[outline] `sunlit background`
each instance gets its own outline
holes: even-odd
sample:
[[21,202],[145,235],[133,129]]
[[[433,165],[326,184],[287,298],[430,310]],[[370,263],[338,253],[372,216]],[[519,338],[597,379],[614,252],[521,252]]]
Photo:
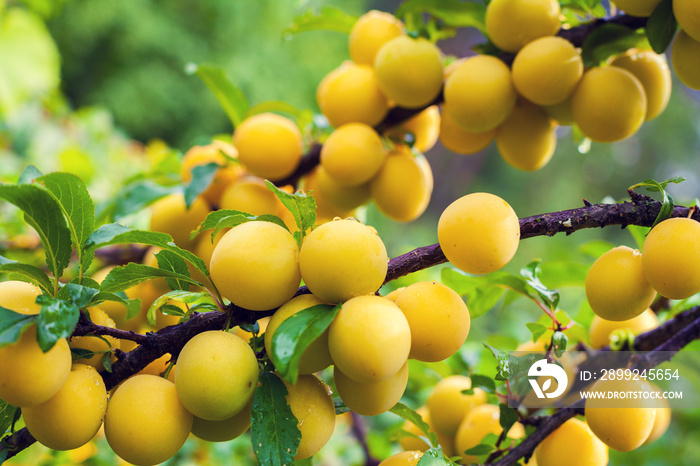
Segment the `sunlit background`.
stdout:
[[[202,80],[185,72],[188,63],[220,65],[254,105],[267,101],[285,101],[300,109],[318,110],[314,93],[323,76],[349,58],[346,33],[314,31],[293,35],[284,32],[300,13],[332,4],[355,16],[373,8],[394,12],[399,2],[258,0],[254,1],[202,0],[128,0],[0,0],[0,181],[14,181],[28,163],[45,172],[60,170],[81,175],[98,201],[111,198],[128,178],[153,169],[154,161],[172,148],[182,153],[192,146],[209,142],[214,135],[230,134],[233,126]],[[380,232],[392,257],[419,246],[435,243],[437,217],[450,202],[468,192],[485,191],[499,195],[511,204],[520,217],[583,206],[583,199],[593,202],[624,200],[627,188],[649,177],[659,181],[682,175],[687,181],[669,188],[677,203],[687,205],[700,196],[700,95],[675,81],[671,101],[665,112],[627,140],[612,144],[593,143],[589,148],[574,139],[569,128],[560,128],[557,151],[549,164],[534,174],[518,171],[503,162],[493,145],[478,155],[457,156],[439,145],[426,154],[434,173],[435,187],[428,211],[417,221],[402,225],[385,218],[371,204],[361,215]],[[593,259],[585,246],[598,240],[638,247],[632,235],[616,227],[524,241],[507,270],[515,273],[534,258],[542,259],[546,284],[562,291],[562,308],[586,327],[592,316],[583,299],[582,278]],[[465,355],[484,354],[468,361],[477,372],[493,371],[493,359],[482,351],[481,342],[509,351],[530,337],[524,323],[537,321],[541,313],[530,301],[505,299],[489,314],[474,320]],[[677,411],[667,434],[659,441],[630,453],[611,452],[611,465],[694,464],[700,461],[699,410]],[[169,464],[253,464],[248,437],[212,446],[193,439]],[[107,465],[119,463],[101,437],[78,453],[55,453],[35,445],[9,464],[72,464]],[[339,432],[313,463],[317,464],[362,464],[363,455],[346,421],[340,421]],[[413,364],[405,403],[418,407],[436,380],[455,371],[455,363]],[[384,455],[397,445],[389,440],[400,419],[388,413],[367,421],[374,427],[367,439],[376,455]],[[471,54],[470,46],[483,40],[476,30],[465,30],[439,44],[445,53],[460,57]],[[24,231],[16,211],[0,203],[0,242],[8,243]],[[440,277],[440,268],[433,268],[390,285]],[[143,215],[126,219],[138,226]]]

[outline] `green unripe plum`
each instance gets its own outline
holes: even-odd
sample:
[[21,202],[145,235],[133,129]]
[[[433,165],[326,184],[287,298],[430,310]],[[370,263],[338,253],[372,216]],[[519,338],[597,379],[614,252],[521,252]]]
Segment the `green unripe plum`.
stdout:
[[623,246],[619,246],[601,255],[593,264],[587,274],[585,285],[586,296],[591,307],[595,314],[606,320],[619,321],[628,320],[640,314],[650,306],[656,296],[656,292],[647,281],[642,264],[643,259],[638,250]]
[[461,129],[474,133],[482,133],[493,129],[500,125],[508,116],[515,105],[517,96],[516,90],[512,83],[510,69],[498,58],[485,55],[479,55],[470,58],[458,65],[445,81],[445,111]]
[[614,0],[613,2],[619,9],[632,16],[641,17],[648,17],[659,4],[662,0]]
[[379,172],[370,183],[372,197],[380,211],[393,220],[401,222],[408,222],[416,219],[425,211],[431,198],[433,187],[433,176],[431,168],[426,158],[421,154],[414,155],[405,147],[397,147],[387,158]]
[[113,451],[121,458],[136,465],[154,465],[165,461],[175,455],[185,442],[191,431],[193,416],[180,402],[175,386],[172,382],[157,376],[144,374],[132,377],[117,387],[110,399],[105,417],[104,426],[105,437]]
[[408,364],[407,361],[396,374],[376,383],[365,383],[357,382],[342,373],[338,368],[334,366],[334,377],[335,385],[339,395],[348,408],[360,415],[369,416],[374,416],[387,411],[395,405],[401,398],[406,388],[408,379]]
[[[611,400],[607,399],[595,399],[590,397],[586,400],[585,411],[586,421],[592,432],[609,447],[619,451],[631,451],[642,445],[649,436],[653,427],[656,414],[655,401],[641,398],[637,399],[628,398]],[[623,392],[638,391],[650,392],[654,391],[650,384],[643,380],[619,380],[601,379],[594,383],[589,390],[593,392]]]
[[39,405],[22,408],[22,414],[27,428],[34,438],[46,447],[56,450],[68,450],[77,448],[89,442],[95,435],[101,426],[107,407],[107,392],[102,378],[92,366],[81,364],[74,364],[66,381],[59,391],[47,401]]
[[645,275],[652,287],[661,295],[670,299],[685,299],[700,291],[700,222],[687,218],[670,218],[658,224],[650,231],[645,240],[642,250],[642,262]]
[[646,117],[647,101],[644,89],[640,81],[631,73],[623,68],[612,66],[605,66],[591,69],[585,73],[578,86],[571,97],[571,107],[574,120],[586,137],[598,142],[614,142],[627,138],[633,134],[640,128]]
[[298,422],[298,426],[301,432],[301,441],[296,453],[295,460],[305,459],[317,453],[329,440],[334,430],[335,422],[335,407],[328,387],[314,375],[308,374],[299,376],[294,386],[283,380],[288,392],[286,400]]
[[358,122],[373,126],[381,122],[389,110],[388,100],[379,87],[374,71],[371,66],[363,65],[358,65],[352,62],[346,62],[326,76],[321,82],[317,91],[317,101],[322,112],[332,126],[338,127],[347,123]]
[[508,164],[517,169],[525,171],[533,171],[538,170],[545,166],[553,156],[556,146],[556,136],[555,131],[556,127],[545,112],[537,106],[529,104],[517,105],[511,112],[509,116],[497,130],[496,137],[496,145],[501,156]]
[[321,148],[320,161],[321,165],[328,175],[341,185],[346,186],[358,186],[369,182],[377,173],[384,162],[386,155],[386,151],[380,137],[373,128],[363,123],[348,123],[333,131]]
[[[120,348],[120,343],[117,338],[109,336],[102,336],[101,338],[93,336],[72,337],[69,347],[74,348],[79,348],[91,351],[96,354],[87,359],[78,359],[77,362],[89,365],[99,371],[105,369],[102,362],[105,352]],[[95,324],[112,328],[117,328],[115,323],[102,309],[95,307],[89,309],[90,320]]]
[[556,0],[492,0],[488,5],[486,11],[486,31],[488,36],[495,45],[506,52],[516,52],[524,46],[539,37],[556,35],[560,28],[560,6]]
[[197,417],[213,421],[223,421],[239,413],[246,405],[253,395],[258,379],[259,371],[255,354],[247,342],[232,333],[220,331],[207,331],[197,335],[187,342],[180,353],[175,368],[175,383],[178,395],[185,408]]
[[468,155],[477,153],[489,146],[494,139],[496,134],[496,128],[483,132],[476,133],[464,130],[459,126],[449,114],[449,111],[445,109],[442,114],[440,126],[440,140],[444,147],[458,154]]
[[[484,437],[489,434],[499,435],[503,430],[499,422],[500,414],[498,406],[487,404],[483,404],[473,408],[460,424],[455,437],[455,446],[457,453],[462,456],[463,464],[478,463],[478,456],[466,455],[463,452],[479,444]],[[512,439],[516,439],[524,436],[524,429],[521,424],[515,423],[506,436]]]
[[374,63],[375,72],[381,89],[388,98],[400,106],[408,108],[417,108],[426,106],[438,96],[442,87],[443,79],[442,53],[436,45],[423,38],[414,39],[401,35],[385,43],[378,51]]
[[423,451],[404,451],[395,454],[386,459],[380,463],[379,462],[379,466],[416,466],[420,460],[423,455]]
[[[696,41],[700,41],[700,6],[695,0],[674,0],[672,4],[674,16],[682,30]],[[661,0],[645,0],[648,1],[656,1],[657,4]]]
[[583,62],[581,56],[571,42],[559,37],[542,37],[527,44],[518,52],[512,66],[512,72],[513,84],[521,95],[531,102],[540,105],[555,105],[565,100],[571,95],[583,74]]
[[[265,347],[268,355],[272,354],[272,341],[274,333],[277,329],[286,319],[299,312],[310,307],[325,303],[312,294],[303,294],[292,299],[280,307],[271,318],[267,326],[264,337]],[[328,347],[328,330],[327,330],[307,347],[302,354],[299,361],[299,374],[310,374],[324,369],[333,363]]]
[[221,293],[234,304],[250,310],[264,310],[273,309],[280,306],[293,297],[299,287],[301,279],[299,268],[299,249],[296,242],[290,232],[280,226],[270,222],[260,221],[253,221],[236,226],[223,236],[215,248],[210,263],[211,278]]
[[211,442],[225,442],[238,437],[248,430],[251,424],[251,412],[253,397],[239,413],[228,419],[220,421],[210,421],[194,416],[191,433],[195,436],[203,440]]
[[596,315],[593,319],[589,328],[590,344],[595,349],[601,348],[610,344],[610,335],[617,330],[629,330],[632,334],[637,335],[651,330],[658,327],[659,323],[655,313],[651,309],[647,309],[639,315],[631,319],[622,321],[611,321],[603,319]]
[[371,295],[369,296],[359,296],[346,301],[329,327],[329,345],[330,353],[337,368],[350,378],[360,383],[377,383],[398,373],[407,360],[411,344],[410,328],[404,315],[395,303],[383,297]]
[[233,137],[234,145],[238,150],[240,161],[250,173],[265,179],[274,180],[282,179],[292,174],[300,162],[303,150],[303,142],[301,133],[295,123],[285,117],[271,113],[260,113],[247,118],[236,127]]
[[450,288],[434,281],[425,281],[412,284],[405,289],[395,301],[405,315],[411,330],[411,347],[409,358],[427,362],[434,362],[444,360],[456,352],[465,343],[470,327],[470,315],[466,305],[460,296]]
[[604,466],[608,464],[608,447],[599,439],[593,433],[585,422],[572,418],[567,421],[543,440],[537,447],[535,451],[535,456],[538,466],[561,466],[562,458],[566,458],[566,466]]
[[676,36],[673,44],[672,53],[672,62],[674,70],[680,81],[691,89],[700,90],[700,61],[696,60],[700,52],[700,41],[694,39],[687,34],[684,30],[680,30]]
[[403,23],[390,13],[375,10],[371,10],[360,17],[352,28],[349,38],[349,50],[350,56],[355,63],[366,65],[373,66],[376,55],[379,49],[388,41],[405,33]]
[[438,433],[448,436],[454,436],[462,422],[473,408],[486,403],[486,394],[479,388],[474,389],[474,395],[463,394],[461,391],[471,389],[471,379],[465,376],[455,375],[440,380],[433,389],[426,402],[429,412],[432,425]]
[[641,83],[644,88],[647,99],[647,107],[645,121],[651,120],[661,114],[668,104],[671,95],[672,83],[671,73],[665,55],[661,55],[649,50],[632,49],[610,61],[610,65],[621,67],[632,73]]
[[348,300],[353,297],[373,293],[381,287],[386,276],[388,265],[388,256],[383,242],[374,229],[353,220],[347,219],[328,222],[315,229],[305,238],[299,253],[299,267],[305,283],[311,292],[324,302],[335,303]]
[[155,202],[151,208],[152,213],[150,223],[150,230],[165,233],[171,235],[175,244],[182,248],[189,249],[193,248],[196,241],[190,238],[190,233],[198,227],[204,220],[210,211],[210,207],[204,199],[200,197],[195,198],[191,206],[187,208],[183,194],[171,194]]
[[[72,363],[70,350],[66,339],[59,339],[49,351],[44,354],[37,341],[37,325],[31,325],[22,333],[17,342],[0,348],[0,375],[0,399],[12,405],[24,408],[41,404],[53,397],[61,388],[69,376]],[[33,285],[18,281],[8,281],[0,283],[0,306],[22,314],[31,315],[40,313],[40,306],[34,302],[42,292]]]
[[448,260],[459,269],[472,274],[486,274],[500,269],[511,260],[518,248],[520,236],[520,230],[518,217],[510,205],[500,197],[487,193],[473,193],[462,197],[449,205],[441,215],[438,225],[438,239],[443,252]]

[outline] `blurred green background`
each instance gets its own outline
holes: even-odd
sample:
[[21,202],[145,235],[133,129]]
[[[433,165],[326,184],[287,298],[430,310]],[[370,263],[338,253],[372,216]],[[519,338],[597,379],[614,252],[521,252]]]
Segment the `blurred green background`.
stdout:
[[[83,176],[96,199],[110,199],[126,179],[151,168],[155,158],[169,147],[182,151],[217,134],[231,134],[232,126],[212,94],[198,78],[184,73],[187,63],[213,63],[221,66],[253,104],[274,100],[286,101],[299,108],[317,110],[314,90],[324,75],[348,58],[346,34],[316,30],[292,36],[283,34],[299,13],[331,5],[357,16],[371,7],[394,12],[399,2],[295,0],[230,1],[226,0],[126,0],[0,0],[0,181],[16,179],[22,168],[31,162],[43,171],[66,170]],[[650,177],[660,181],[679,175],[687,180],[669,189],[679,203],[687,204],[700,196],[700,108],[697,94],[675,81],[671,102],[666,111],[628,140],[610,145],[593,143],[589,151],[582,151],[566,127],[562,129],[553,161],[536,173],[519,172],[503,162],[493,146],[474,156],[454,155],[439,145],[426,154],[434,171],[435,187],[428,211],[418,220],[404,225],[387,220],[371,204],[362,215],[379,231],[392,257],[437,240],[435,224],[444,207],[467,192],[488,191],[508,200],[520,217],[582,206],[584,198],[592,203],[625,199],[627,187]],[[600,240],[637,247],[631,235],[616,227],[524,241],[507,270],[515,273],[534,258],[542,258],[545,270],[579,270],[593,261],[582,246]],[[463,360],[477,368],[494,365],[487,355],[470,359],[484,341],[508,351],[530,337],[524,323],[536,321],[542,313],[529,301],[518,299],[503,301],[486,316],[475,319]],[[627,454],[611,453],[611,465],[700,463],[700,444],[692,441],[700,432],[700,413],[686,410],[676,412],[669,432],[660,441]],[[242,464],[252,461],[246,439],[209,447],[192,441],[170,464]],[[405,401],[415,408],[425,399],[431,383],[461,367],[459,361],[444,364],[412,366],[410,392]],[[586,327],[591,315],[584,302],[580,275],[567,281],[552,271],[549,284],[562,287],[562,308]],[[315,464],[354,464],[362,459],[362,452],[344,426]],[[67,453],[48,453],[35,446],[12,464],[69,464],[77,458]],[[446,53],[464,57],[481,37],[471,29],[439,44]],[[375,453],[386,454],[391,446],[382,430],[398,423],[395,415],[383,415],[368,421],[382,428],[369,436]],[[0,241],[22,232],[16,212],[0,204]],[[420,279],[440,279],[439,266],[391,284],[387,289]],[[101,439],[99,452],[84,464],[116,464]],[[564,264],[565,268],[546,268],[551,263]]]

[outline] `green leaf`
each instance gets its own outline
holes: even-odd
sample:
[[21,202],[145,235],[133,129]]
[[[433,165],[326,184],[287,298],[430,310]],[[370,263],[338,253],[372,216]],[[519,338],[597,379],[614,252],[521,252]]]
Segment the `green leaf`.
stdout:
[[38,178],[35,180],[46,188],[60,205],[63,214],[67,220],[67,224],[77,253],[81,270],[86,270],[92,261],[94,255],[84,252],[85,243],[94,230],[95,224],[95,207],[86,185],[78,176],[68,173],[52,173]]
[[463,454],[473,456],[480,456],[489,454],[495,450],[495,446],[487,444],[479,444],[475,446],[464,451]]
[[557,357],[561,357],[562,354],[566,349],[568,341],[568,336],[560,331],[558,331],[553,333],[552,341],[553,349]]
[[280,375],[289,383],[295,384],[297,380],[299,360],[308,346],[324,333],[341,308],[343,304],[333,305],[320,304],[310,307],[295,314],[283,321],[275,331],[272,340],[272,353],[270,357]]
[[36,230],[40,237],[42,245],[46,255],[46,260],[49,270],[56,280],[61,277],[64,269],[69,263],[72,251],[71,246],[71,235],[58,203],[47,191],[34,184],[24,184],[22,185],[0,185],[0,198],[4,199],[18,207],[24,214],[25,221]]
[[[208,277],[209,273],[207,266],[203,260],[189,251],[177,247],[172,241],[172,237],[165,233],[137,230],[133,230],[118,224],[108,224],[100,227],[91,235],[87,242],[88,247],[96,249],[107,246],[117,244],[135,244],[139,243],[159,247],[164,250],[170,251],[182,258],[191,264],[204,275]],[[102,291],[110,291],[103,288]]]
[[402,3],[396,12],[396,16],[402,18],[409,14],[416,15],[427,13],[443,21],[445,25],[453,27],[474,27],[486,34],[485,20],[486,7],[480,3],[455,0],[409,0]]
[[192,177],[190,182],[186,187],[184,193],[185,202],[188,209],[199,195],[208,188],[221,165],[213,162],[203,165],[197,165],[191,169]]
[[536,361],[542,358],[541,356],[536,354],[531,354],[521,357],[513,356],[507,353],[497,349],[489,345],[485,344],[483,345],[491,351],[497,362],[497,374],[494,379],[503,381],[520,377],[526,375],[531,365]]
[[597,66],[603,63],[612,56],[625,52],[631,48],[644,45],[646,37],[643,31],[638,31],[616,24],[608,23],[596,29],[586,37],[582,45],[582,50],[581,54],[585,67]]
[[106,371],[106,372],[111,373],[112,371],[112,357],[111,350],[107,352],[106,351],[102,358],[102,364]]
[[22,264],[16,261],[10,260],[0,255],[0,273],[8,273],[19,279],[36,285],[42,289],[44,293],[49,294],[53,293],[53,286],[47,275],[40,269],[34,266],[27,264]]
[[99,293],[100,289],[81,285],[74,283],[68,283],[59,290],[58,298],[63,300],[72,302],[74,304],[80,309],[84,308],[90,304],[94,296]]
[[260,376],[260,382],[255,392],[251,415],[251,443],[259,464],[278,466],[290,465],[294,463],[294,459],[301,439],[301,433],[298,427],[298,422],[287,403],[286,398],[288,392],[283,382],[274,373],[264,372]]
[[350,407],[349,409],[342,400],[338,397],[334,398],[333,398],[336,416],[337,415],[343,414],[350,411]]
[[[155,256],[158,264],[158,268],[162,270],[168,270],[185,276],[191,278],[190,273],[185,260],[171,251],[165,250],[160,250]],[[169,287],[173,290],[189,290],[189,284],[180,280],[168,278],[166,280]]]
[[411,409],[402,403],[399,402],[392,407],[389,411],[414,424],[427,438],[432,446],[438,448],[438,443],[437,434],[431,431],[429,426],[423,419],[421,415],[414,410]]
[[536,323],[526,323],[526,327],[529,329],[532,334],[532,339],[533,343],[538,341],[541,336],[547,331],[547,327],[544,325]]
[[474,395],[474,389],[479,388],[487,393],[495,393],[496,389],[495,383],[492,377],[483,375],[477,374],[473,374],[469,376],[471,380],[471,389],[463,390],[462,393],[470,395]]
[[249,103],[242,91],[227,78],[223,68],[212,64],[199,64],[189,63],[185,69],[186,73],[190,75],[195,75],[199,77],[214,95],[228,116],[234,128],[240,124],[249,107]]
[[646,33],[648,41],[654,51],[659,54],[663,54],[671,43],[675,35],[678,26],[677,21],[673,13],[672,0],[662,0],[657,6],[649,17],[646,26]]
[[284,223],[279,217],[269,214],[265,214],[257,216],[245,212],[234,210],[218,210],[209,213],[205,219],[196,230],[192,231],[191,238],[196,237],[201,231],[212,230],[211,237],[212,243],[217,235],[223,228],[231,228],[241,224],[253,221],[267,221],[278,225],[288,230],[287,226]]
[[[161,296],[152,303],[147,313],[147,319],[151,325],[155,325],[156,319],[156,312],[164,306],[170,301],[178,301],[189,305],[195,303],[199,302],[210,297],[210,295],[206,292],[199,292],[179,290],[174,290]],[[178,308],[179,313],[174,315],[184,315],[182,309]]]
[[87,359],[91,358],[96,354],[102,353],[102,351],[97,353],[87,349],[81,348],[75,348],[71,347],[70,349],[72,361],[74,362],[83,359]]
[[522,277],[526,279],[527,285],[534,289],[544,303],[548,305],[551,310],[556,310],[559,304],[560,296],[558,290],[550,290],[541,282],[539,278],[541,270],[539,259],[531,262],[524,268],[520,272]]
[[518,416],[515,410],[504,403],[500,403],[499,406],[500,413],[499,420],[500,425],[506,433],[510,431],[511,427],[518,421]]
[[180,186],[162,186],[150,180],[139,180],[124,187],[118,194],[114,202],[114,211],[112,217],[115,221],[132,214],[138,212],[159,199],[171,194],[182,191]]
[[115,293],[101,291],[95,295],[94,295],[89,305],[91,306],[100,304],[105,301],[112,301],[124,305],[127,309],[127,320],[139,314],[141,307],[141,303],[140,299],[128,299],[123,292]]
[[9,344],[15,343],[20,337],[23,332],[31,325],[36,323],[38,319],[38,315],[27,315],[18,313],[0,306],[0,348]]
[[686,180],[681,177],[675,177],[663,182],[658,182],[652,179],[648,179],[629,188],[629,190],[633,190],[639,187],[643,187],[652,192],[661,192],[663,197],[662,200],[662,205],[660,211],[655,220],[651,228],[655,226],[659,223],[671,217],[674,207],[674,201],[672,197],[665,189],[670,183],[678,184]]
[[358,18],[348,14],[336,7],[327,7],[322,8],[320,12],[308,11],[294,18],[292,25],[283,31],[286,37],[303,32],[319,30],[334,31],[349,34]]
[[467,304],[472,319],[476,318],[484,314],[493,309],[505,291],[504,285],[491,281],[494,277],[485,280],[485,276],[470,276],[451,268],[443,268],[441,272],[441,281],[456,292],[463,297]]
[[419,460],[416,466],[446,466],[452,464],[445,456],[441,448],[431,448],[425,451]]
[[306,234],[307,230],[313,228],[316,222],[316,202],[312,195],[300,192],[290,194],[278,188],[270,181],[265,180],[269,190],[273,192],[280,200],[287,210],[291,212],[299,230],[293,234],[300,247]]
[[173,278],[196,286],[203,287],[202,284],[185,275],[168,270],[152,267],[143,264],[129,263],[125,265],[113,268],[103,281],[101,287],[101,291],[113,292],[123,291],[150,279],[162,277],[167,278]]
[[37,298],[37,303],[41,305],[41,310],[38,317],[37,328],[37,340],[42,351],[46,352],[50,350],[59,339],[70,337],[78,321],[80,314],[79,307],[72,303],[64,300],[45,295],[42,295]]
[[0,437],[2,437],[8,430],[14,422],[16,414],[20,408],[11,405],[0,399]]

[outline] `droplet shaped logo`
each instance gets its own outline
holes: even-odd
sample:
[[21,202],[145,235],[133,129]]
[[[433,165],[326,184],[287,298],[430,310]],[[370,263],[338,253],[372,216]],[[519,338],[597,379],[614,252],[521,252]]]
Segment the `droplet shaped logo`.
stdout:
[[[546,398],[555,398],[561,396],[565,391],[568,385],[568,377],[563,368],[556,364],[552,363],[548,363],[546,359],[542,359],[535,362],[528,371],[529,381],[537,398],[543,399]],[[552,377],[557,383],[556,389],[551,393],[547,391],[552,387]],[[540,387],[539,382],[545,376],[542,387]]]

